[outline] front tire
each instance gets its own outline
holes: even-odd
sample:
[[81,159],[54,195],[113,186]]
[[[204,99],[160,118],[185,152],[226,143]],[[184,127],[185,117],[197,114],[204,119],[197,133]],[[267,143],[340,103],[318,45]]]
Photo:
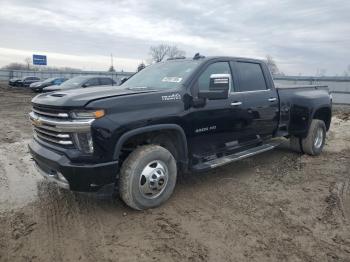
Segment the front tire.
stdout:
[[140,210],[157,207],[169,199],[175,187],[177,174],[177,168],[175,159],[171,153],[166,149],[157,145],[148,145],[144,146],[140,146],[131,153],[124,162],[121,169],[119,180],[119,189],[120,195],[124,202],[133,209]]
[[319,155],[322,151],[325,143],[326,135],[326,128],[325,124],[322,120],[314,119],[313,119],[309,128],[308,132],[307,137],[303,138],[302,141],[302,146],[303,152],[313,156]]

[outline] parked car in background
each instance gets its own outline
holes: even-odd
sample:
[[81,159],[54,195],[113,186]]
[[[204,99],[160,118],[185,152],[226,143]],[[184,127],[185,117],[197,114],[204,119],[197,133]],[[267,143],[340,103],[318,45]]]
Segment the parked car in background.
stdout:
[[11,78],[9,81],[9,85],[12,86],[18,86],[19,82],[23,79],[19,78]]
[[20,84],[17,86],[29,87],[30,85],[30,84],[40,81],[40,78],[38,77],[32,76],[28,76],[23,78],[22,79],[22,80],[18,82]]
[[59,86],[60,85],[67,80],[67,78],[59,77],[55,77],[53,78],[49,78],[45,80],[40,82],[36,82],[31,84],[30,87],[34,92],[40,92],[44,89],[43,88],[55,85]]
[[40,79],[39,77],[31,76],[25,76],[27,77],[19,78],[11,78],[9,81],[9,85],[12,86],[22,86],[27,87],[31,84],[40,81]]
[[77,76],[66,81],[60,85],[55,85],[43,88],[43,92],[49,92],[62,90],[66,90],[73,89],[90,87],[94,86],[111,85],[117,85],[115,81],[111,78],[110,77],[98,76]]

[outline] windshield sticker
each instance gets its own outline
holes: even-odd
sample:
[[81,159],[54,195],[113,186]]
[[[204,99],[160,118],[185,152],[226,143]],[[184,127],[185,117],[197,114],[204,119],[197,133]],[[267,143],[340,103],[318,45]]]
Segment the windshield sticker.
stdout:
[[162,101],[170,101],[181,100],[181,95],[178,93],[173,93],[173,94],[160,97],[162,98]]
[[165,82],[178,83],[182,81],[182,78],[176,77],[164,77],[162,80],[162,82]]

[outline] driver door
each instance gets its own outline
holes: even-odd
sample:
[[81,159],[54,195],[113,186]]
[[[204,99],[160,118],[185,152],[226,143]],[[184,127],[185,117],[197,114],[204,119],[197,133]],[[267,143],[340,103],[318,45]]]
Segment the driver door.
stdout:
[[[191,136],[189,140],[193,153],[198,155],[207,154],[213,154],[221,151],[231,145],[238,145],[240,140],[244,135],[243,129],[246,125],[242,124],[242,118],[244,114],[240,106],[231,105],[237,100],[241,100],[239,93],[234,96],[230,96],[226,99],[212,100],[206,99],[204,106],[197,108],[190,108],[191,112],[188,116],[188,121],[191,132]],[[195,87],[194,90],[203,91],[209,91],[210,76],[214,74],[228,74],[231,76],[230,83],[230,89],[233,90],[235,83],[234,77],[232,77],[231,69],[228,61],[222,61],[209,64],[200,75],[195,83]]]

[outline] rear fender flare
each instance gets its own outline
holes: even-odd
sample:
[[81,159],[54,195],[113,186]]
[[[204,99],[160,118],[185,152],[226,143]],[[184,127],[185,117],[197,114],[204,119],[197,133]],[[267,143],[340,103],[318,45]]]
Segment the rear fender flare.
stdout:
[[[326,126],[327,131],[329,130],[332,116],[332,107],[328,105],[323,105],[318,107],[317,108],[317,109],[313,111],[312,116],[309,120],[310,120],[308,124],[308,130],[310,127],[311,123],[313,119],[318,119],[324,121],[324,122]],[[320,113],[320,111],[326,111],[322,113],[327,113],[327,115],[323,115],[321,118],[321,116],[317,116],[318,113]]]

